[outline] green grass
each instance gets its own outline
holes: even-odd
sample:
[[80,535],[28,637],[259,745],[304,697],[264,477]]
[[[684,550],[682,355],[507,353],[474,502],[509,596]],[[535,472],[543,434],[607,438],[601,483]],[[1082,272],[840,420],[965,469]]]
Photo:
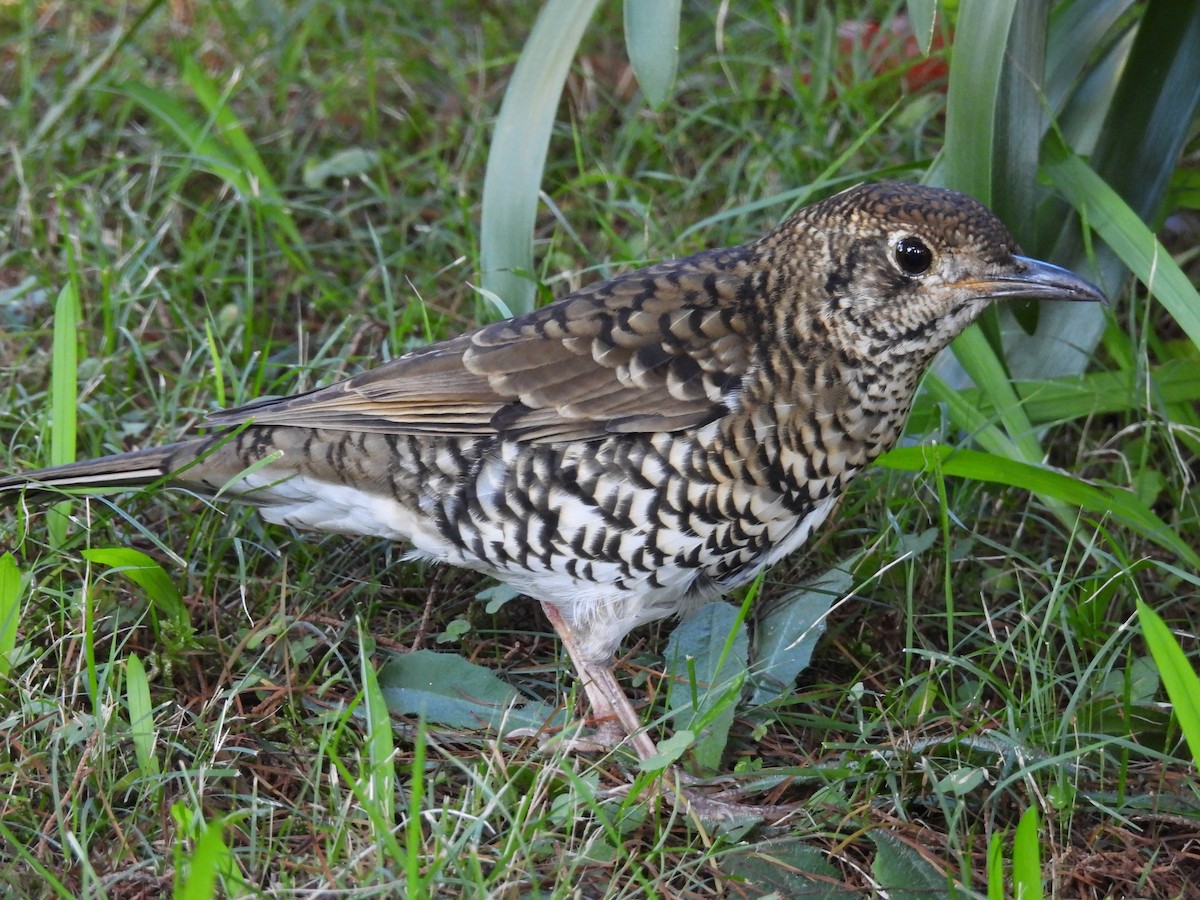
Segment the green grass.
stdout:
[[[0,879],[22,895],[54,896],[258,895],[301,891],[458,896],[784,896],[839,881],[860,895],[884,886],[1007,897],[1018,883],[1054,896],[1190,896],[1200,885],[1188,844],[1199,814],[1193,753],[1166,700],[1155,658],[1171,659],[1171,696],[1194,743],[1194,685],[1165,640],[1172,635],[1195,667],[1200,585],[1188,555],[1200,550],[1194,314],[1173,271],[1166,303],[1124,290],[1086,380],[1021,381],[1010,398],[933,387],[914,416],[914,432],[949,448],[945,454],[906,448],[858,482],[813,544],[766,576],[750,609],[761,612],[839,565],[849,571],[811,665],[761,707],[722,699],[702,711],[684,763],[757,787],[756,799],[804,804],[778,828],[717,833],[637,791],[653,781],[619,759],[574,755],[521,730],[509,737],[389,715],[387,661],[414,647],[457,653],[493,671],[528,699],[573,709],[577,692],[546,623],[527,600],[489,608],[475,576],[403,562],[404,548],[267,527],[251,513],[174,493],[0,509],[0,722]],[[213,407],[320,385],[496,314],[478,294],[482,187],[493,122],[538,4],[477,5],[160,3],[142,17],[107,3],[0,5],[0,87],[6,160],[0,182],[0,473],[174,439]],[[685,10],[674,99],[650,112],[628,78],[620,6],[602,3],[572,66],[543,174],[534,253],[541,302],[624,267],[757,237],[806,197],[864,177],[918,177],[942,146],[945,97],[937,83],[908,91],[897,72],[872,68],[872,53],[838,46],[836,24],[862,15],[861,4],[747,4]],[[697,685],[661,680],[669,623],[633,634],[620,673],[660,739],[683,729]],[[1018,445],[1026,467],[968,449],[967,425],[986,452]],[[1176,249],[1183,277],[1197,281],[1195,237]],[[1054,174],[1065,194],[1081,183],[1079,170],[1060,160]],[[1142,641],[1140,604],[1167,622]],[[743,645],[723,635],[712,643],[733,665]],[[1028,466],[1037,446],[1057,473]],[[1037,435],[1002,431],[1027,416]]]

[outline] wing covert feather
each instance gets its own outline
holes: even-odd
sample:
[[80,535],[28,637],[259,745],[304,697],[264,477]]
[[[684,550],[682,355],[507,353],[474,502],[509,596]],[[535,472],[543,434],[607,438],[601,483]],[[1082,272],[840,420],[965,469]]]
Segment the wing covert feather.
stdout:
[[735,402],[744,377],[756,367],[754,335],[736,300],[754,271],[746,247],[704,253],[630,273],[583,289],[529,314],[487,326],[413,352],[334,385],[291,397],[262,400],[210,416],[215,425],[255,424],[405,434],[477,435],[502,433],[528,441],[597,439],[615,432],[677,430],[702,424],[725,413]]

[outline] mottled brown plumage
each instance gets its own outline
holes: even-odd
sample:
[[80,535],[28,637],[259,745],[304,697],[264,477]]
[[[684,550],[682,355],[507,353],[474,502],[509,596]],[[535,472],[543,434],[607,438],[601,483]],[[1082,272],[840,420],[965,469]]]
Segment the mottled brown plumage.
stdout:
[[0,489],[137,485],[169,476],[171,484],[256,502],[272,522],[410,541],[416,554],[486,572],[541,600],[576,664],[598,718],[617,718],[643,757],[655,751],[609,670],[609,659],[628,630],[642,623],[680,613],[745,581],[804,542],[852,477],[897,440],[920,376],[930,359],[997,297],[1101,300],[1098,290],[1070,273],[1023,257],[1003,225],[987,209],[961,194],[911,185],[863,185],[808,207],[758,241],[651,266],[586,288],[538,311],[429,346],[341,383],[290,398],[258,402],[211,416],[218,433],[188,442],[2,479]]

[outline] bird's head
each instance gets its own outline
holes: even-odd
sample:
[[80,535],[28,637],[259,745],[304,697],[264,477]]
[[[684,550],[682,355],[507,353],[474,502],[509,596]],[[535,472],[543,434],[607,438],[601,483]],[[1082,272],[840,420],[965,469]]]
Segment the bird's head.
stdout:
[[1105,297],[1096,287],[1068,270],[1023,256],[1011,234],[990,210],[965,194],[921,185],[890,183],[858,186],[807,208],[779,231],[798,225],[825,245],[812,255],[817,265],[808,268],[809,295],[818,297],[816,306],[807,312],[847,355],[867,360],[895,359],[919,368],[963,330],[991,302],[1004,297],[1103,302]]

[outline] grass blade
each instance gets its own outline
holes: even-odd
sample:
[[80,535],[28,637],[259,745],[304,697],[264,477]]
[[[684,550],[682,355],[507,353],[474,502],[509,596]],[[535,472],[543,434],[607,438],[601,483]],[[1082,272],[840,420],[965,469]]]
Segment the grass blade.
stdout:
[[[368,654],[360,652],[360,669],[363,681],[363,693],[366,724],[365,742],[366,770],[363,777],[363,796],[371,803],[375,813],[371,818],[372,824],[383,823],[390,836],[392,824],[395,820],[395,749],[390,714]],[[381,851],[385,844],[381,836],[376,836]]]
[[50,465],[60,465],[74,461],[76,457],[76,440],[78,389],[77,377],[79,330],[79,296],[74,284],[69,283],[62,288],[55,303],[52,357],[51,390],[51,426]]
[[71,107],[79,96],[83,94],[110,64],[115,56],[139,33],[146,22],[158,9],[165,0],[151,0],[139,13],[128,29],[115,31],[112,39],[102,51],[91,58],[71,82],[63,89],[61,97],[42,115],[26,146],[34,149],[45,140],[49,132]]
[[[76,457],[78,390],[79,296],[73,281],[65,285],[60,292],[55,305],[51,370],[51,416],[50,465],[60,465],[74,461]],[[51,545],[60,548],[66,541],[67,511],[71,507],[68,500],[54,506],[47,520]]]
[[[1200,361],[1176,359],[1142,372],[1132,369],[1092,372],[1079,377],[1015,382],[1014,386],[1026,416],[1035,424],[1060,423],[1096,415],[1143,409],[1149,400],[1155,409],[1162,411],[1169,405],[1200,402]],[[926,389],[918,399],[908,422],[911,433],[924,434],[936,429],[941,413],[939,406],[945,404],[954,422],[986,448],[996,452],[988,437],[993,431],[997,440],[1005,438],[992,423],[997,413],[989,398],[978,389],[952,390],[934,376],[925,382]]]
[[4,840],[10,858],[19,860],[45,882],[40,892],[44,896],[54,895],[65,900],[70,900],[79,896],[77,889],[70,889],[61,881],[31,852],[30,841],[19,837],[0,819],[0,835]]
[[[1200,55],[1192,51],[1200,42],[1200,4],[1161,2],[1135,5],[1140,20],[1122,7],[1077,0],[1084,10],[1070,15],[1088,18],[1088,26],[1068,35],[1071,44],[1089,37],[1098,43],[1087,50],[1091,66],[1061,109],[1062,130],[1077,152],[1090,154],[1089,164],[1100,181],[1122,198],[1138,219],[1151,222],[1159,212],[1164,193],[1200,106]],[[1042,378],[1082,372],[1105,326],[1099,309],[1073,304],[1057,304],[1042,311],[1037,336],[1021,345],[1022,355],[1013,368],[1017,377]],[[1094,279],[1112,294],[1125,282],[1127,262],[1110,245],[1089,246],[1074,215],[1066,217],[1051,257],[1070,268],[1091,269]],[[1051,133],[1043,144],[1043,165],[1054,186],[1065,195],[1064,183],[1049,172],[1061,163],[1063,139]],[[1064,220],[1058,205],[1050,202],[1040,216],[1045,220]],[[1116,22],[1111,32],[1098,34],[1095,15]],[[1092,224],[1082,199],[1070,200],[1086,224]]]
[[1046,99],[1053,111],[1060,111],[1067,99],[1078,87],[1098,48],[1110,42],[1110,33],[1133,4],[1133,0],[1075,0],[1061,5],[1053,13],[1047,42],[1046,77],[1045,81]]
[[1161,617],[1143,602],[1138,600],[1137,612],[1144,638],[1158,668],[1165,688],[1185,737],[1194,762],[1200,764],[1200,680],[1181,647]]
[[186,860],[186,874],[180,880],[180,871],[176,873],[177,882],[174,896],[180,900],[210,900],[218,895],[216,888],[219,876],[228,882],[225,886],[233,895],[238,895],[234,890],[241,881],[234,856],[224,839],[221,822],[209,822],[196,840],[191,854]]
[[5,553],[0,558],[0,678],[7,677],[12,665],[12,653],[16,645],[17,630],[20,614],[20,601],[23,589],[21,574],[12,553]]
[[1043,454],[1036,434],[1002,362],[986,339],[982,330],[971,326],[952,345],[956,358],[982,393],[996,407],[999,417],[1005,428],[1014,457],[1030,462],[1039,460]]
[[[247,176],[239,180],[246,186],[247,198],[254,200],[264,216],[287,241],[295,254],[304,255],[305,243],[289,214],[281,192],[227,100],[214,83],[200,68],[191,56],[182,56],[182,77],[192,90],[215,126],[220,142],[232,151],[233,159]],[[207,124],[201,132],[207,134],[209,130]]]
[[411,775],[409,782],[409,801],[405,826],[404,864],[406,877],[406,884],[412,892],[425,886],[426,881],[422,876],[423,861],[422,820],[425,780],[426,735],[424,719],[418,719],[413,739],[412,759],[409,767]]

